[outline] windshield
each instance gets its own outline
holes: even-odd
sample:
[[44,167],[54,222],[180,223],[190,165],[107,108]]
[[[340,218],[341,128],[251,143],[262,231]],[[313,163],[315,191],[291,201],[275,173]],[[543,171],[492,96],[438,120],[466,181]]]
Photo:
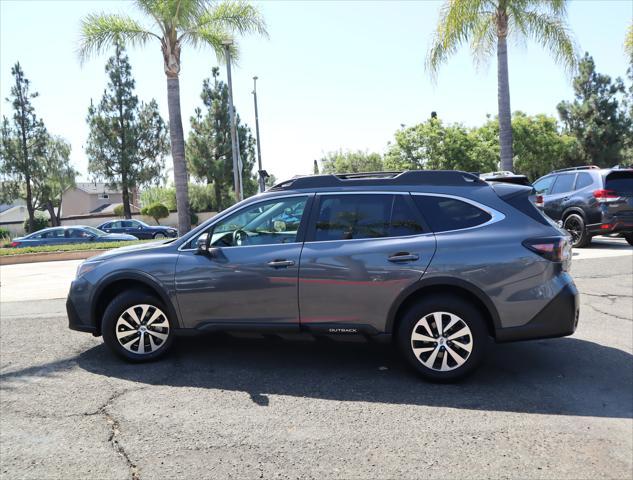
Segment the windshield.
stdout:
[[93,227],[87,226],[88,227],[83,227],[84,229],[85,230],[96,236],[100,237],[101,236],[107,235],[106,233]]

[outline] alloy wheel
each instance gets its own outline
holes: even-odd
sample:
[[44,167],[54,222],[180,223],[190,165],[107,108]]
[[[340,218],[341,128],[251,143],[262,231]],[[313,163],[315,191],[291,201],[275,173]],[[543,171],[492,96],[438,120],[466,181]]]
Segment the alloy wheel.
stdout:
[[582,235],[582,231],[583,227],[580,221],[576,217],[572,216],[565,220],[564,228],[569,232],[572,237],[572,241],[574,245],[578,243]]
[[454,370],[462,366],[469,359],[473,346],[473,338],[470,328],[459,316],[446,312],[433,312],[421,318],[415,325],[411,334],[411,347],[416,358],[426,367],[432,370],[444,372]]
[[165,345],[170,333],[170,329],[169,322],[166,315],[158,308],[152,305],[146,304],[140,304],[128,308],[120,315],[116,323],[116,337],[121,346],[125,349],[135,354],[142,355],[153,353]]

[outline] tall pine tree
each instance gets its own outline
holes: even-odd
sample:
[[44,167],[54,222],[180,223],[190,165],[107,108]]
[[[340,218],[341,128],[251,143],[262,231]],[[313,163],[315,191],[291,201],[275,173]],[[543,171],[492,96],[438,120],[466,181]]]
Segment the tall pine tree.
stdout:
[[105,180],[109,185],[122,191],[124,218],[131,218],[130,195],[131,190],[142,185],[159,182],[165,165],[165,157],[169,151],[169,146],[167,126],[159,113],[158,106],[154,98],[148,103],[140,102],[134,92],[135,86],[128,57],[122,45],[116,44],[115,53],[108,61],[105,70],[110,78],[99,105],[90,105],[87,120],[90,130],[86,150],[89,162],[88,170],[96,178]]
[[575,96],[574,102],[562,101],[557,107],[560,116],[565,126],[565,131],[575,137],[579,145],[580,154],[579,163],[588,164],[594,164],[603,167],[609,167],[622,162],[624,154],[626,140],[631,134],[631,119],[623,106],[623,97],[626,91],[622,80],[618,78],[614,81],[607,75],[597,73],[593,59],[587,52],[579,64],[579,74],[574,78],[573,85]]
[[[230,194],[233,182],[232,151],[230,128],[228,94],[228,85],[219,79],[219,68],[215,66],[212,70],[212,79],[204,79],[201,96],[206,112],[197,107],[191,121],[191,129],[187,142],[187,157],[192,174],[199,179],[213,185],[214,191],[215,208],[220,210],[232,203]],[[239,115],[235,115],[239,140],[239,150],[242,163],[243,189],[245,196],[253,195],[257,190],[257,182],[252,172],[255,161],[255,141],[248,126],[241,123]]]
[[[39,93],[30,91],[30,82],[25,76],[20,64],[16,63],[11,71],[15,81],[10,91],[10,97],[6,100],[11,103],[13,114],[11,119],[3,117],[0,129],[0,195],[3,201],[12,201],[18,198],[24,199],[27,207],[29,223],[29,231],[35,231],[35,211],[46,208],[51,214],[51,223],[56,226],[59,222],[61,195],[67,187],[73,185],[76,174],[69,161],[70,145],[60,138],[54,138],[49,135],[42,120],[36,114],[32,101]],[[54,205],[58,207],[57,213],[53,209]]]

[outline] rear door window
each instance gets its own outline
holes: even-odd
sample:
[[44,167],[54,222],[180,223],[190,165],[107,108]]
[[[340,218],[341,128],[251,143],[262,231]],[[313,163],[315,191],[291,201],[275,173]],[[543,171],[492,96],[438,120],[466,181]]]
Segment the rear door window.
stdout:
[[578,173],[576,181],[576,184],[575,189],[578,190],[586,187],[591,185],[593,182],[593,180],[590,174],[586,173]]
[[492,218],[489,213],[475,206],[463,201],[447,197],[424,195],[414,195],[413,199],[433,231],[438,232],[457,230],[474,227],[486,223]]
[[315,228],[314,241],[345,240],[374,238],[397,237],[423,233],[423,229],[415,211],[411,207],[405,195],[375,194],[347,194],[345,195],[321,195]]
[[551,190],[551,194],[559,194],[569,192],[573,190],[574,183],[575,179],[575,173],[571,174],[563,174],[559,175],[554,185]]
[[612,190],[621,195],[628,196],[633,196],[633,171],[613,171],[607,175],[605,183],[605,189]]

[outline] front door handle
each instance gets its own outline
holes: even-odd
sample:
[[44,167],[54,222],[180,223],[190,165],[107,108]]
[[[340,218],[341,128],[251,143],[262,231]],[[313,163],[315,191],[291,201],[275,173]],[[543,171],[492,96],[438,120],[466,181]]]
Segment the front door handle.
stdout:
[[415,261],[419,260],[419,255],[415,254],[411,254],[407,252],[400,252],[395,254],[388,257],[389,262],[404,262]]
[[275,260],[268,262],[268,266],[272,268],[284,268],[292,266],[296,263],[295,262],[291,260]]

